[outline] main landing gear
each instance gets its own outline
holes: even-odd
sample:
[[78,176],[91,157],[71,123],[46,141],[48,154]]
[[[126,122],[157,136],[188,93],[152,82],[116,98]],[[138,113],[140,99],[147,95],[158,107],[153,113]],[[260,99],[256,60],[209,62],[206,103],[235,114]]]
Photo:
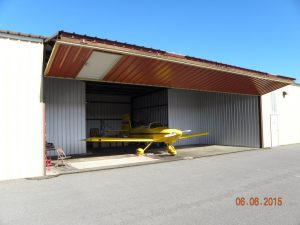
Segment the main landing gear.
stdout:
[[153,142],[150,142],[144,149],[142,148],[138,148],[136,151],[136,155],[139,156],[143,155],[146,149],[150,147]]
[[[167,144],[166,143],[166,148],[169,154],[173,156],[176,156],[177,154],[177,152],[173,145]],[[138,148],[136,151],[136,155],[139,156],[143,155],[145,151],[145,150],[149,148],[153,142],[150,142],[144,149],[142,148]]]

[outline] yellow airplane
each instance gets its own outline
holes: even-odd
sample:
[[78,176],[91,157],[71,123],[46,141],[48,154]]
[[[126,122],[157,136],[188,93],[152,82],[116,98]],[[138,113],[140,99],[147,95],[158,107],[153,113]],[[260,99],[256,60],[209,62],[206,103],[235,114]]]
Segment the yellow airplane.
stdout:
[[132,128],[129,115],[125,114],[122,118],[122,130],[112,130],[106,132],[119,132],[123,135],[119,137],[92,137],[84,139],[81,141],[92,142],[138,142],[136,143],[142,142],[149,143],[145,148],[138,148],[136,152],[137,155],[143,155],[146,149],[147,149],[154,143],[161,142],[165,144],[167,149],[168,153],[174,156],[178,153],[176,151],[172,144],[179,139],[182,139],[208,135],[208,132],[204,132],[189,134],[183,134],[192,131],[188,130],[183,131],[162,126],[159,122],[151,122],[148,126],[143,126]]

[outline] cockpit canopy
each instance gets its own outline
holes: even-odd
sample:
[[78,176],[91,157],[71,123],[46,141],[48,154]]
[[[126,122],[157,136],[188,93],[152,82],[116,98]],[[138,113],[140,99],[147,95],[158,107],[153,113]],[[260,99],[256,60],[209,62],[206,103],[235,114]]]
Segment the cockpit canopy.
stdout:
[[149,128],[151,129],[161,127],[165,127],[159,122],[152,122],[149,124]]

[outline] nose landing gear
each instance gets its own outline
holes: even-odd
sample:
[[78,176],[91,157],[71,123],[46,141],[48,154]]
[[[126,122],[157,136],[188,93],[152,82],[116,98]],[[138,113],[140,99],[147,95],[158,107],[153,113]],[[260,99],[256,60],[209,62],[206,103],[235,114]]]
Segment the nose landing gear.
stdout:
[[174,156],[178,155],[177,154],[177,152],[175,148],[173,147],[175,146],[169,145],[167,144],[166,146],[168,153]]

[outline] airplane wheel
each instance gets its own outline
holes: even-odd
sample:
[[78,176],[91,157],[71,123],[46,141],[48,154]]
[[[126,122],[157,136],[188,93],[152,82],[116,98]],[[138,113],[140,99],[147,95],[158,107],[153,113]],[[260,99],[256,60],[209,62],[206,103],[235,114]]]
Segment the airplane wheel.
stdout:
[[176,150],[175,149],[172,145],[168,145],[167,147],[168,153],[174,156],[178,155],[177,154]]
[[144,149],[140,148],[139,147],[136,151],[136,155],[139,156],[143,155],[144,153]]

